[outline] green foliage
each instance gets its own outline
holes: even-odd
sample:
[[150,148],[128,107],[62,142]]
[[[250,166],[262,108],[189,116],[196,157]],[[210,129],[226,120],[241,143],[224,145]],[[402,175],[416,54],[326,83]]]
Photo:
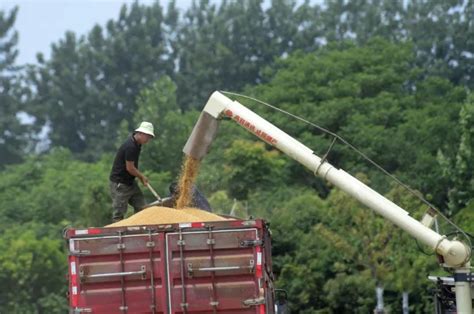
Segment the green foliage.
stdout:
[[210,1],[204,0],[193,3],[185,13],[184,18],[177,31],[179,35],[177,40],[179,68],[176,74],[176,80],[178,84],[178,102],[182,108],[201,107],[210,94],[215,90],[240,90],[248,84],[258,83],[262,78],[261,71],[265,66],[273,63],[275,57],[279,57],[291,50],[294,44],[293,40],[298,37],[298,28],[301,17],[297,14],[295,1],[272,1],[272,5],[264,11],[264,0],[225,1],[218,7]]
[[471,0],[462,4],[458,1],[428,0],[409,1],[395,0],[370,0],[345,2],[336,0],[329,0],[325,2],[326,8],[317,13],[319,24],[312,27],[320,31],[313,31],[315,38],[323,38],[328,42],[345,40],[349,39],[361,44],[365,44],[377,35],[393,42],[413,41],[418,63],[429,73],[443,76],[456,83],[460,82],[472,88],[473,84],[473,76],[472,55],[466,51],[473,51],[473,42],[465,39],[473,37],[473,29],[469,25],[474,13],[474,4]]
[[[367,280],[367,274],[362,272],[355,274],[344,274],[346,273],[337,274],[335,278],[328,281],[324,287],[325,299],[330,305],[328,310],[332,313],[370,313],[375,306],[374,297],[375,286],[373,280]],[[346,300],[342,302],[341,300]]]
[[[229,198],[226,191],[222,190],[215,192],[209,196],[208,200],[211,206],[212,209],[213,207],[213,212],[220,214],[229,215],[231,212],[233,207],[236,202],[235,198],[234,200],[233,200]],[[245,216],[236,215],[237,217],[241,217],[246,218]]]
[[65,279],[67,272],[67,264],[62,242],[57,235],[55,238],[50,230],[51,225],[40,223],[31,223],[24,225],[13,225],[0,233],[0,266],[2,270],[0,274],[0,296],[0,312],[5,313],[63,313],[67,311],[67,302],[64,297],[67,290],[67,283]]
[[111,212],[109,204],[110,202],[110,196],[108,187],[104,183],[105,179],[99,179],[89,183],[85,190],[80,207],[80,211],[84,216],[80,218],[83,222],[84,226],[103,226],[111,222]]
[[[458,1],[425,0],[423,1],[415,1],[408,4],[405,10],[403,29],[407,30],[410,37],[416,44],[415,49],[419,51],[418,58],[418,63],[423,65],[429,73],[450,78],[452,82],[464,84],[472,89],[474,83],[472,74],[474,69],[472,65],[472,56],[464,53],[467,51],[472,51],[473,45],[471,41],[465,39],[473,37],[473,28],[469,26],[469,21],[473,18],[474,10],[474,2],[468,1],[461,6]],[[409,23],[415,18],[417,19],[417,23]]]
[[36,117],[39,125],[47,124],[50,130],[49,137],[52,146],[62,146],[88,160],[98,160],[103,153],[113,151],[119,125],[124,119],[130,124],[137,108],[135,100],[141,90],[172,70],[173,65],[168,56],[167,45],[164,33],[165,23],[161,6],[157,2],[149,7],[134,3],[129,7],[123,6],[118,19],[109,21],[105,29],[96,25],[87,36],[78,38],[74,33],[66,33],[64,38],[58,44],[53,44],[51,60],[46,61],[40,56],[38,65],[30,68],[28,72],[28,82],[34,91],[28,102],[26,111]]
[[225,163],[227,164],[223,174],[228,178],[228,188],[231,196],[240,199],[246,199],[250,190],[254,189],[258,186],[264,186],[281,185],[285,177],[283,170],[285,161],[276,150],[266,151],[264,144],[261,142],[250,142],[242,140],[236,140],[229,149],[224,152]]
[[474,175],[473,177],[474,168],[472,161],[474,150],[474,95],[470,94],[460,111],[459,124],[461,128],[461,137],[456,155],[451,158],[447,157],[441,150],[438,154],[438,159],[443,170],[443,175],[449,183],[450,189],[448,193],[450,214],[456,213],[460,209],[466,206],[471,199],[474,192]]
[[224,215],[229,215],[233,217],[237,217],[243,219],[249,219],[251,215],[249,215],[249,206],[248,201],[239,201],[235,198],[231,200],[226,191],[221,190],[211,194],[208,200],[211,205],[213,212]]
[[[271,220],[274,241],[273,245],[274,267],[278,280],[277,285],[288,290],[292,312],[303,313],[336,313],[368,312],[375,307],[375,285],[382,285],[389,295],[397,295],[398,298],[385,298],[386,307],[395,311],[400,311],[400,298],[403,291],[410,291],[411,309],[417,313],[425,313],[430,307],[429,301],[419,296],[425,295],[428,288],[426,278],[431,270],[436,269],[435,259],[426,257],[421,254],[412,238],[375,214],[341,191],[333,190],[324,201],[311,191],[296,193],[280,204],[272,211]],[[394,187],[387,196],[402,207],[410,210],[412,215],[418,217],[423,208],[418,200],[399,187]],[[359,176],[361,180],[366,181],[365,176]]]
[[[81,204],[89,202],[84,198],[91,197],[98,197],[87,193],[92,190],[108,189],[107,182],[110,158],[96,164],[88,164],[75,160],[69,151],[63,149],[59,149],[43,157],[32,157],[21,165],[7,168],[0,181],[2,203],[0,210],[5,220],[18,223],[33,221],[44,221],[54,224],[59,224],[66,221],[83,223],[84,213],[80,212]],[[100,182],[101,189],[92,188]],[[110,207],[102,203],[104,209]]]
[[[437,151],[441,146],[452,152],[459,135],[458,127],[454,120],[466,95],[463,89],[454,86],[446,80],[438,77],[422,77],[418,68],[413,64],[414,58],[410,44],[395,45],[380,39],[374,39],[361,48],[350,44],[329,46],[318,53],[305,55],[298,53],[282,61],[270,76],[268,84],[258,86],[251,91],[259,98],[302,117],[310,117],[311,121],[343,137],[388,171],[400,174],[400,178],[425,193],[432,193],[434,202],[441,207],[446,197],[444,182],[439,180],[441,173],[436,160]],[[320,136],[320,131],[305,124],[254,106],[277,125],[315,150],[316,154],[323,155],[329,146],[331,138]],[[360,159],[355,152],[338,142],[329,154],[329,161],[350,171],[367,173],[379,191],[386,192],[390,188],[385,176],[365,161]],[[304,179],[301,167],[290,164],[291,180],[302,183]]]
[[[473,202],[472,198],[465,208],[461,209],[453,218],[454,222],[461,228],[465,231],[471,234],[471,236],[474,236],[474,200]],[[471,241],[474,241],[474,239],[471,238]]]
[[8,164],[21,162],[23,150],[25,149],[28,126],[22,126],[17,116],[20,112],[21,108],[17,93],[19,89],[18,72],[18,67],[15,66],[15,60],[18,53],[16,46],[18,42],[18,33],[12,29],[17,16],[18,8],[16,7],[7,14],[0,10],[0,109],[0,170],[4,165]]

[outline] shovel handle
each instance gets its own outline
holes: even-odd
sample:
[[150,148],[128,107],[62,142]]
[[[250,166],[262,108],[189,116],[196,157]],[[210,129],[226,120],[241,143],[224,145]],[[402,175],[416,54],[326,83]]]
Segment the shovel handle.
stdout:
[[148,182],[146,186],[147,186],[147,187],[157,199],[157,200],[161,201],[161,198],[158,194],[151,186]]

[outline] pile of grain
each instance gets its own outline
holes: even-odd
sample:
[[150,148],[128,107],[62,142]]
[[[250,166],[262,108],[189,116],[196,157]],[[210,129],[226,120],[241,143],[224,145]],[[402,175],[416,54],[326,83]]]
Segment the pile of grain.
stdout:
[[199,160],[187,155],[183,165],[179,181],[179,196],[176,203],[176,208],[181,209],[187,207],[190,203],[192,199],[192,192],[193,184],[197,176],[199,168],[200,162]]
[[142,225],[165,224],[198,222],[221,221],[227,219],[212,213],[195,208],[186,208],[179,210],[167,207],[151,206],[123,220],[106,226],[107,227],[133,226]]

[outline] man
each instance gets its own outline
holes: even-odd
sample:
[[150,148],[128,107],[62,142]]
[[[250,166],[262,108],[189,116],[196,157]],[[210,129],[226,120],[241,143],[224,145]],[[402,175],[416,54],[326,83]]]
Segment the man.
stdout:
[[138,169],[139,158],[141,150],[141,146],[149,142],[154,136],[154,129],[152,124],[148,122],[142,122],[138,128],[133,133],[121,146],[117,152],[114,161],[110,175],[110,191],[112,200],[113,212],[113,222],[123,219],[129,203],[133,207],[135,213],[141,210],[145,205],[145,199],[135,179],[137,176],[144,186],[148,186],[148,180]]

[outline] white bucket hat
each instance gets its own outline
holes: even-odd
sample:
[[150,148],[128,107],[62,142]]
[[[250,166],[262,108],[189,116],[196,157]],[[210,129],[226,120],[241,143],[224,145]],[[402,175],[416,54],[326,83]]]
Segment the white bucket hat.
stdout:
[[136,129],[135,128],[135,132],[139,132],[150,135],[153,137],[155,137],[154,132],[154,128],[152,124],[152,123],[143,121],[145,122],[141,122],[140,126]]

